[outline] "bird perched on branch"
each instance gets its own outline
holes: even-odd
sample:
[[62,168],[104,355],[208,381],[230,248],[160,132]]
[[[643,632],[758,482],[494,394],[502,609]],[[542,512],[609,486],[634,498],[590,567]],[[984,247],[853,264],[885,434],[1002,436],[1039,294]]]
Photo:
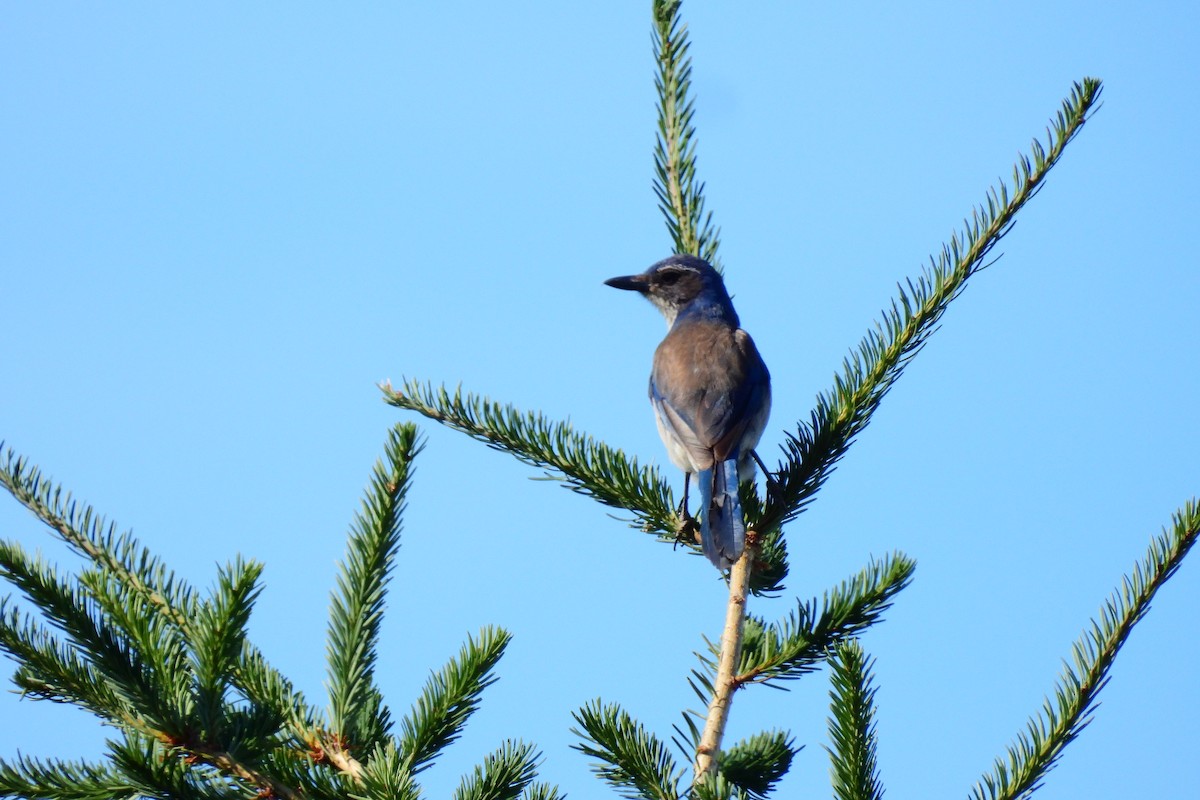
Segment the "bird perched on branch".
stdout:
[[695,256],[677,254],[658,262],[641,274],[608,279],[605,284],[619,289],[637,291],[658,307],[666,319],[669,331],[655,352],[649,385],[649,394],[660,434],[672,462],[686,474],[681,516],[688,522],[688,482],[695,478],[702,498],[701,535],[704,554],[721,571],[739,559],[745,547],[745,525],[738,490],[739,482],[754,479],[754,451],[769,417],[771,398],[769,373],[749,334],[742,329],[721,276],[709,263]]

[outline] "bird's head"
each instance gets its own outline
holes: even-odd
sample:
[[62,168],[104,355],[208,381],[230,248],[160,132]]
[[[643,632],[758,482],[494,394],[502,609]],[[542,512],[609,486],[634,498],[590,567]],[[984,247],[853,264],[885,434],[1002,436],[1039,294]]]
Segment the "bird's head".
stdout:
[[611,278],[604,283],[615,288],[639,292],[657,306],[666,318],[669,327],[680,312],[691,307],[699,313],[733,317],[732,322],[736,326],[736,318],[721,276],[707,261],[692,255],[676,254],[654,264],[641,274]]

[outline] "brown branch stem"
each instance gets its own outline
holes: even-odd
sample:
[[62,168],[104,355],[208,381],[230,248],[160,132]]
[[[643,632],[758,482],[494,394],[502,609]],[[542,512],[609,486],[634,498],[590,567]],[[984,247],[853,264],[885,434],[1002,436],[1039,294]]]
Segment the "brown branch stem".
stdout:
[[282,800],[303,800],[303,795],[291,787],[267,775],[244,764],[226,751],[199,749],[190,750],[208,763],[226,773],[237,777]]
[[721,643],[713,694],[696,754],[694,765],[694,781],[700,781],[712,768],[720,756],[721,745],[728,719],[734,691],[741,685],[737,675],[745,624],[749,582],[758,550],[756,531],[747,531],[747,545],[742,557],[732,566],[729,583],[729,598]]
[[325,750],[325,754],[330,763],[350,778],[356,784],[362,784],[363,767],[361,762],[351,756],[349,752],[341,746],[332,746]]

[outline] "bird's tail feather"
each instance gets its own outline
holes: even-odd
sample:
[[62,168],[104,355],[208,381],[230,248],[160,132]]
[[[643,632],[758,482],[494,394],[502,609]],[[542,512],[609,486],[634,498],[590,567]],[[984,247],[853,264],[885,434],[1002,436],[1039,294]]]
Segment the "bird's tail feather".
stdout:
[[736,562],[743,552],[745,543],[745,528],[738,490],[738,459],[730,459],[715,465],[713,469],[701,471],[698,476],[701,493],[703,514],[701,528],[703,550],[707,558],[719,569],[724,570]]

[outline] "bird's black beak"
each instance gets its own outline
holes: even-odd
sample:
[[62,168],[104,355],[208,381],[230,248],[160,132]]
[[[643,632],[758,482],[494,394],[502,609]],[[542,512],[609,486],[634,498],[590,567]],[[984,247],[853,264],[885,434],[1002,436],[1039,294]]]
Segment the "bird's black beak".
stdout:
[[606,285],[618,289],[645,292],[649,286],[649,282],[644,275],[633,275],[629,276],[614,277],[605,281]]

